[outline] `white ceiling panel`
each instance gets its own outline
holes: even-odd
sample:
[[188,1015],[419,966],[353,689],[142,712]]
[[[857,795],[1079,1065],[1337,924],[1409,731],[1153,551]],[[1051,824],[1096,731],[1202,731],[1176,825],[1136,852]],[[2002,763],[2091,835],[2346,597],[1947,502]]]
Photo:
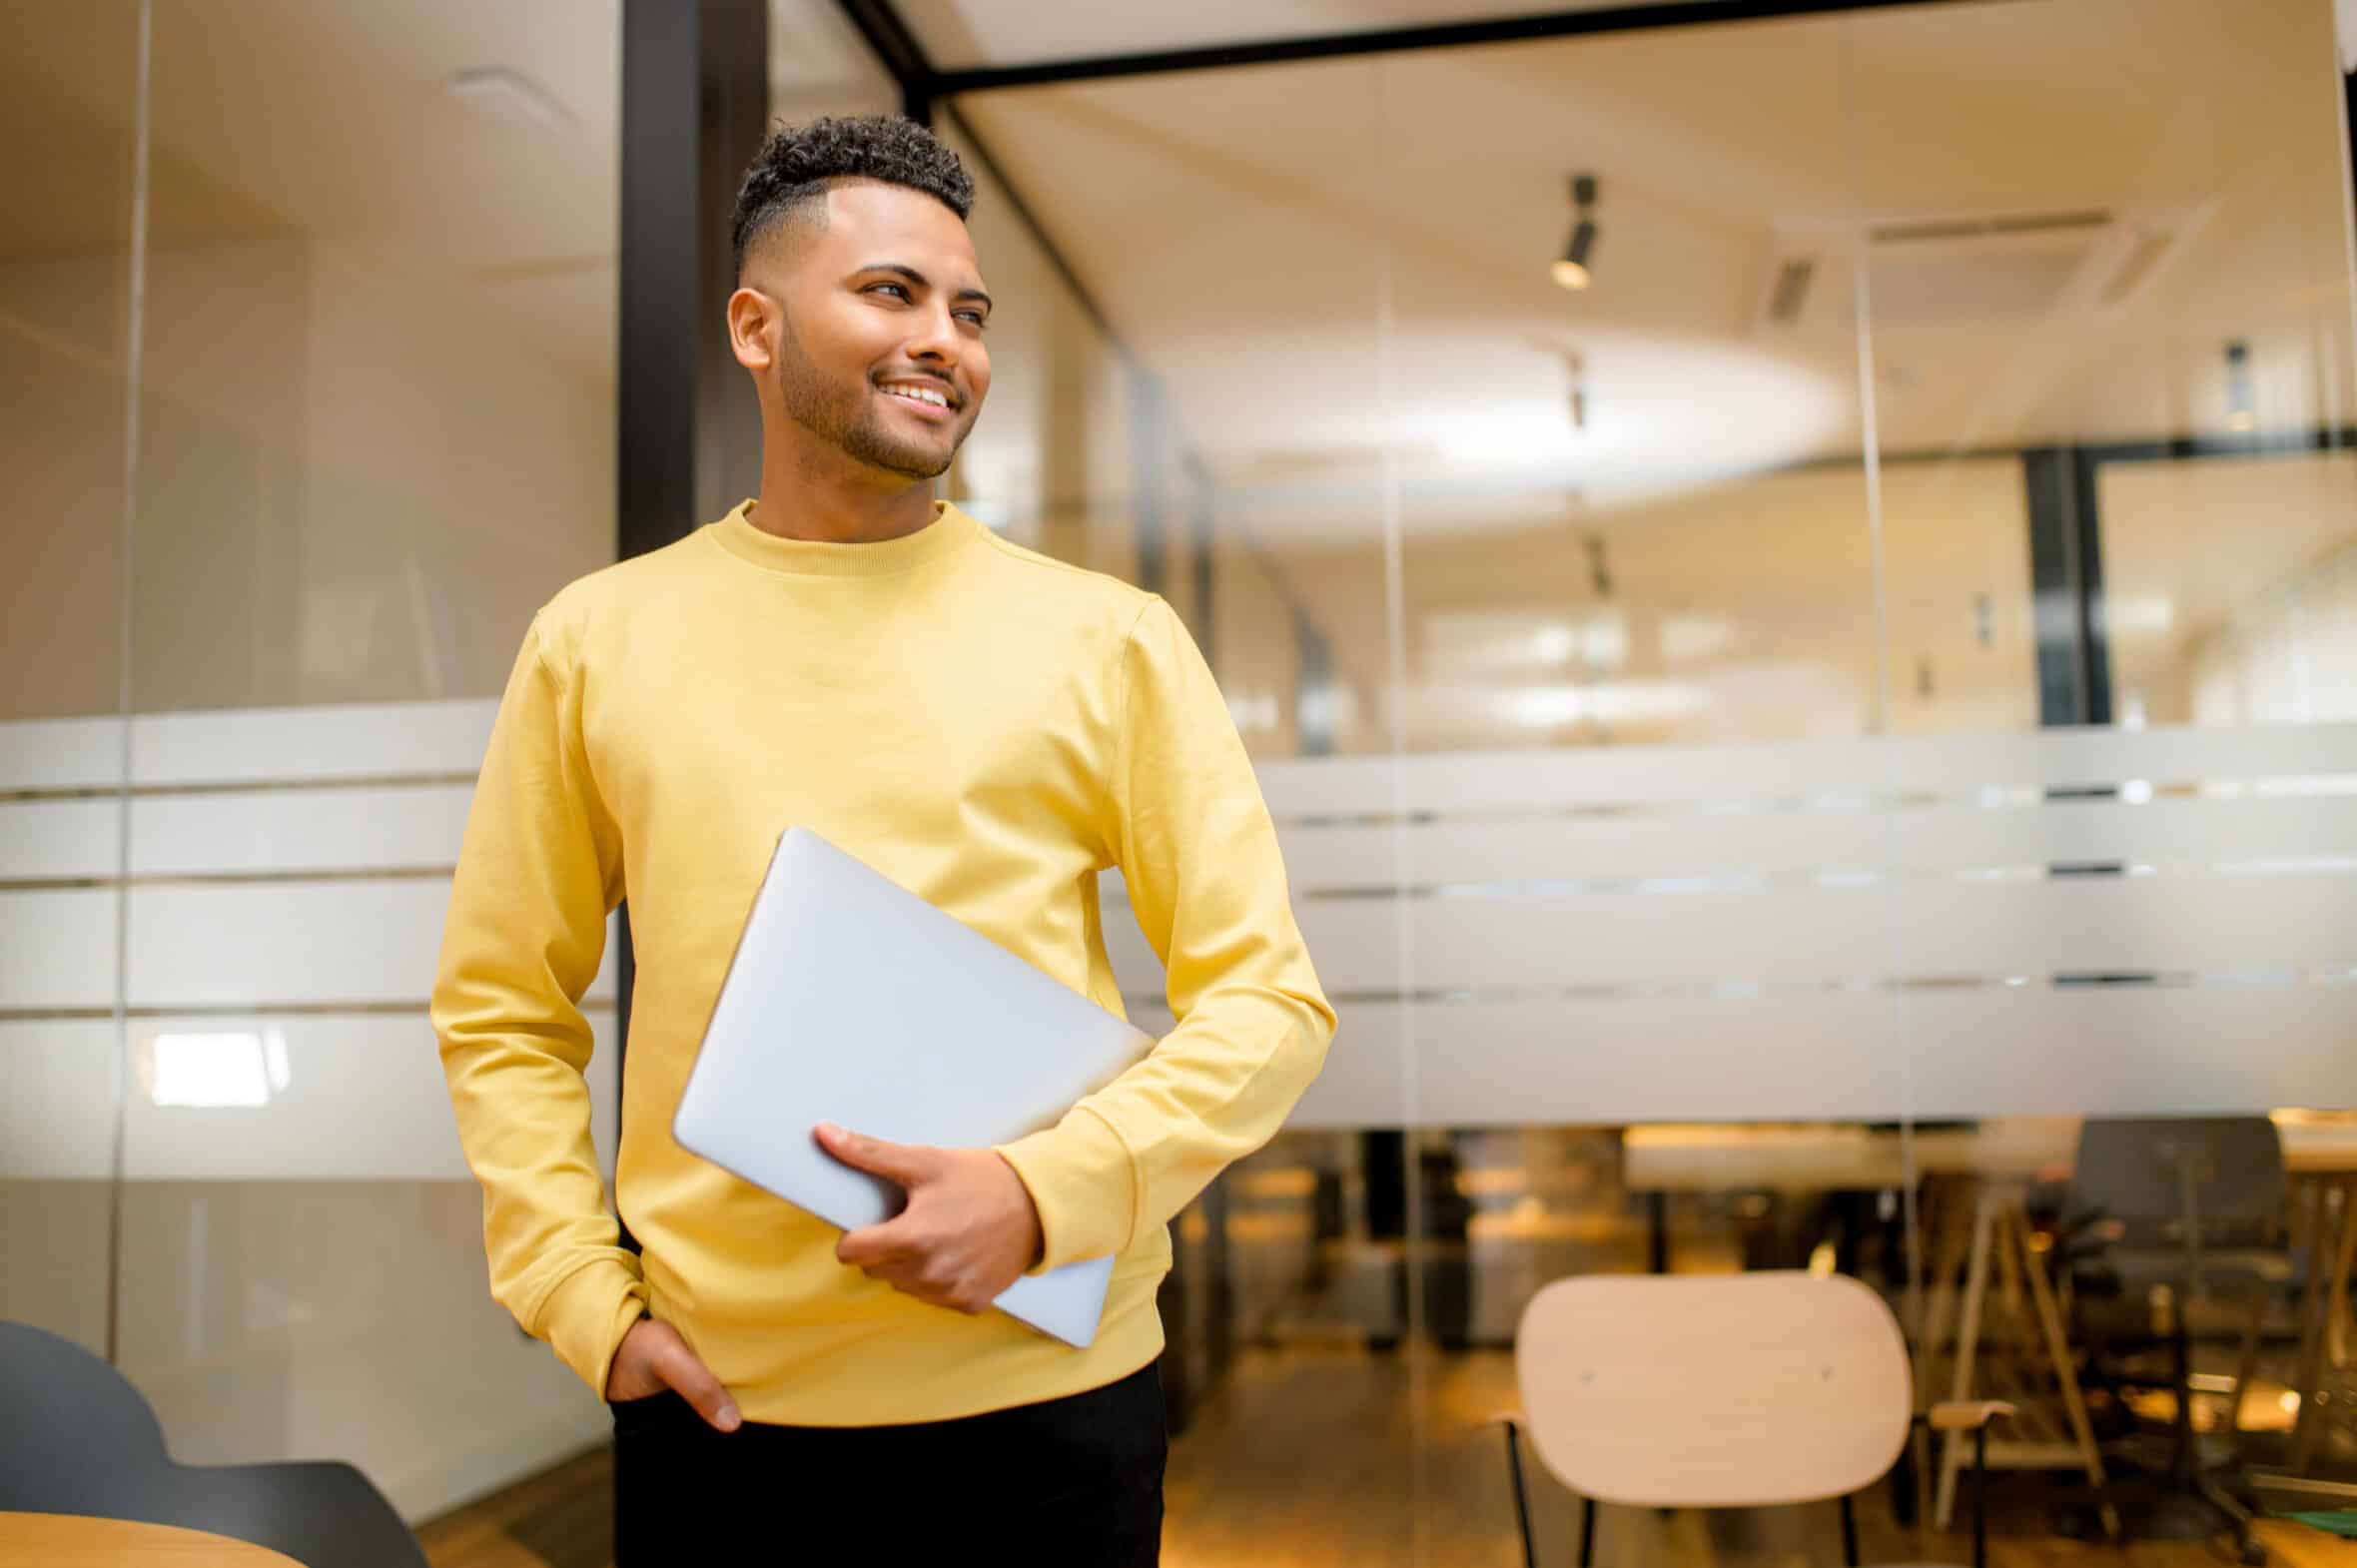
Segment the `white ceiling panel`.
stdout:
[[1159,52],[1391,29],[1487,21],[1499,18],[1618,8],[1627,0],[1199,0],[1185,7],[1130,3],[1090,6],[1061,5],[1045,0],[902,0],[901,13],[938,68],[953,69],[1029,64],[1043,61]]

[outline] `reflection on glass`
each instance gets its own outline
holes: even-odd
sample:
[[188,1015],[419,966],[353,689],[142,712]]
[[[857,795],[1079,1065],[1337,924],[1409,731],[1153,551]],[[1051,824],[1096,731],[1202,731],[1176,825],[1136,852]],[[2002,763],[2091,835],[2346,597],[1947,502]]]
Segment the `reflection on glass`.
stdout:
[[141,1063],[142,1084],[151,1105],[176,1108],[260,1108],[268,1105],[274,1093],[283,1093],[291,1082],[285,1034],[276,1029],[260,1032],[158,1034],[149,1042]]

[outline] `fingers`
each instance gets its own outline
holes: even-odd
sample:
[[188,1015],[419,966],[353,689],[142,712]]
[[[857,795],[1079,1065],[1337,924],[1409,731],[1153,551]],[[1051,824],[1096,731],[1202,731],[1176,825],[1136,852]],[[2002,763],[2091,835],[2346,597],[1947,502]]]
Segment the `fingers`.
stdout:
[[898,1219],[847,1232],[837,1246],[838,1260],[846,1265],[868,1270],[918,1257],[922,1250],[914,1244],[906,1226]]
[[733,1433],[741,1424],[741,1415],[725,1387],[675,1332],[667,1327],[663,1339],[650,1346],[650,1368],[663,1383],[682,1396],[717,1430]]
[[859,1268],[867,1277],[889,1285],[923,1302],[976,1315],[992,1306],[996,1293],[981,1287],[973,1270],[950,1248],[926,1239],[904,1220],[895,1220],[847,1234],[838,1245],[837,1256],[846,1265]]
[[838,1161],[857,1170],[889,1179],[904,1187],[913,1187],[928,1178],[935,1171],[934,1151],[895,1144],[846,1131],[829,1124],[815,1130],[821,1148]]

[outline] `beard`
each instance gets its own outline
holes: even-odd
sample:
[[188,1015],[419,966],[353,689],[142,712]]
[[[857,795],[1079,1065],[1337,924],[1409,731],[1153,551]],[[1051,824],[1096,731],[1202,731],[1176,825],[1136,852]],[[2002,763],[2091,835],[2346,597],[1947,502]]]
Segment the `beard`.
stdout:
[[884,424],[875,405],[874,391],[865,380],[848,384],[828,377],[800,351],[789,322],[784,324],[779,346],[777,382],[785,414],[797,423],[834,444],[856,460],[914,480],[932,480],[947,470],[966,433],[961,428],[945,453],[893,435]]

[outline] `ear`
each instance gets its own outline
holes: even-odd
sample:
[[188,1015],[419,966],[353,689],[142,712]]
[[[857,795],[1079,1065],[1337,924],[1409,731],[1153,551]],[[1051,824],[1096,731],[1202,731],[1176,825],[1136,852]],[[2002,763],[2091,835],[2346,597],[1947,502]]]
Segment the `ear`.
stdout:
[[732,352],[737,362],[748,371],[765,371],[773,365],[775,330],[783,310],[778,302],[763,293],[748,287],[739,287],[727,301],[727,320]]

